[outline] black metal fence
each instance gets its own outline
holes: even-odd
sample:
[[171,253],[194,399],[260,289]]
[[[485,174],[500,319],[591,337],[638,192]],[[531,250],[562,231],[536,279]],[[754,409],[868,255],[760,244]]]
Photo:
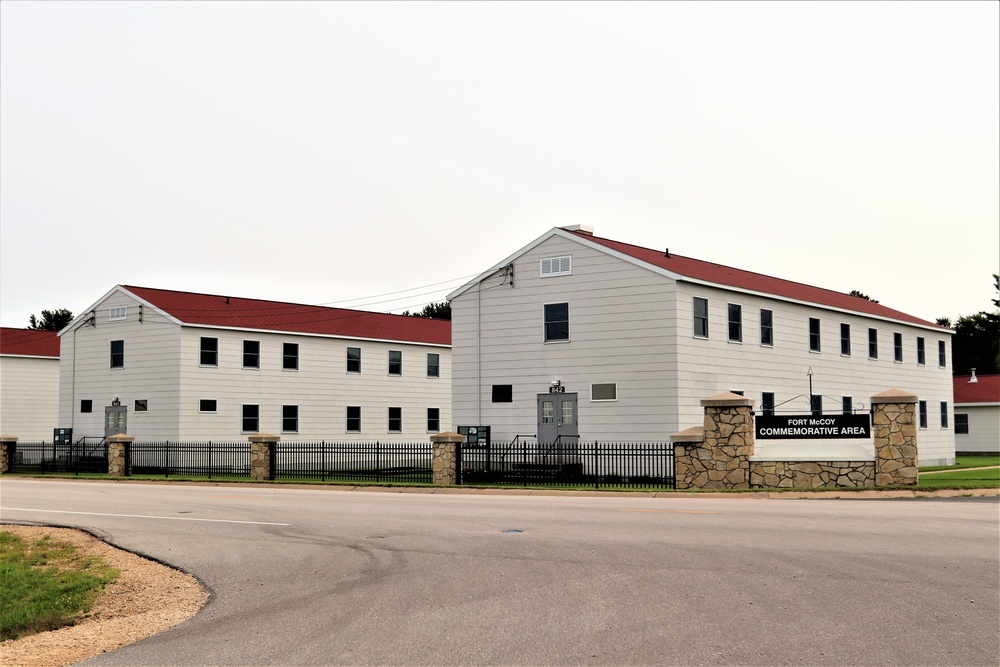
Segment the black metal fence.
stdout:
[[675,487],[674,454],[673,444],[661,442],[587,442],[567,441],[552,443],[540,443],[534,440],[520,438],[511,443],[483,446],[466,444],[461,447],[461,483],[468,484],[480,483],[519,486],[554,486],[563,487],[643,489]]
[[15,471],[38,473],[108,473],[107,445],[104,441],[90,442],[83,441],[74,443],[32,442],[16,442],[13,462]]
[[[461,445],[459,483],[516,486],[548,486],[602,489],[623,488],[675,488],[673,444],[660,442],[560,442],[548,444],[529,439],[519,439],[512,443],[485,446]],[[274,479],[388,483],[432,483],[432,447],[431,443],[325,442],[277,442],[273,465]],[[204,477],[211,479],[250,478],[251,450],[250,442],[134,442],[129,447],[130,470],[133,475]],[[108,473],[107,444],[17,442],[14,471],[38,473]]]

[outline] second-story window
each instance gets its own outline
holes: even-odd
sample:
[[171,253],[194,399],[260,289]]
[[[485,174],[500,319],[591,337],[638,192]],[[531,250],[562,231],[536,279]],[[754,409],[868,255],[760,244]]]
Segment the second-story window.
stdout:
[[218,338],[210,337],[201,337],[200,342],[200,364],[203,366],[218,366]]
[[693,333],[695,337],[707,338],[709,336],[708,317],[708,300],[704,298],[693,297]]
[[926,360],[925,341],[924,337],[917,337],[917,361],[918,365],[925,365]]
[[877,329],[873,328],[868,328],[868,336],[869,358],[874,359],[878,359],[878,350]]
[[283,343],[283,349],[282,368],[285,370],[297,370],[299,367],[299,345],[296,343]]
[[388,375],[402,375],[402,351],[398,351],[390,350],[388,353]]
[[112,340],[110,343],[110,368],[124,368],[124,340]]
[[244,368],[260,368],[260,342],[252,340],[243,340],[243,359],[242,364]]
[[809,350],[817,352],[821,351],[821,343],[820,320],[817,318],[809,318]]
[[736,304],[728,304],[728,340],[731,342],[742,342],[742,309],[740,305]]
[[947,364],[946,344],[945,341],[941,340],[942,341],[938,341],[938,359],[939,367],[945,368]]
[[893,333],[894,347],[894,360],[897,362],[903,362],[903,352],[902,333]]
[[771,310],[767,309],[761,309],[760,314],[760,344],[766,346],[773,346],[773,314]]
[[361,373],[361,347],[347,347],[347,372],[352,373]]
[[427,353],[427,377],[440,377],[440,355],[436,353]]
[[841,354],[845,356],[851,356],[851,338],[850,325],[842,322],[840,326],[841,342]]
[[544,304],[544,339],[546,342],[559,341],[568,341],[570,336],[570,331],[569,310],[568,303]]

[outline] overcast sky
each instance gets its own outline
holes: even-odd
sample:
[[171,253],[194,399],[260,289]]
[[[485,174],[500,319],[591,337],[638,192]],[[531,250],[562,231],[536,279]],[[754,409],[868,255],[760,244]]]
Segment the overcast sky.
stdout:
[[601,236],[842,291],[859,290],[890,306],[929,320],[991,309],[992,274],[1000,271],[1000,8],[998,2],[671,3],[25,2],[0,2],[0,324],[20,328],[43,309],[69,308],[77,315],[117,284],[383,310],[420,309],[558,225],[589,224]]

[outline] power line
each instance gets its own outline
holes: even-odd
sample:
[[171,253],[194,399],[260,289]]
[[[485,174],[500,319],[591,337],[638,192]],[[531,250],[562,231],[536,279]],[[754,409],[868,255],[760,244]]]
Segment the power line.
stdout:
[[[361,297],[327,302],[322,302],[318,304],[323,306],[337,304],[342,304],[354,301],[365,301],[369,299],[377,298],[410,292],[422,289],[456,282],[466,280],[479,274],[472,274],[470,275],[456,278],[436,283],[416,287],[392,292]],[[423,294],[430,294],[444,290],[436,290],[433,292],[428,292]],[[385,303],[385,301],[372,303]],[[420,295],[410,295],[413,296],[422,296]]]

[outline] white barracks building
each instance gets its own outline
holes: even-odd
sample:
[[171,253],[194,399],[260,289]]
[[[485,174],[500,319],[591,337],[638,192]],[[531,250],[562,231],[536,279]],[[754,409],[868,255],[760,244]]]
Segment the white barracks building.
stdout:
[[550,230],[449,295],[452,307],[452,408],[456,425],[489,425],[494,443],[510,442],[518,436],[537,436],[539,440],[578,435],[584,441],[667,441],[671,434],[703,423],[701,400],[727,390],[753,399],[757,414],[834,414],[870,411],[870,396],[895,387],[919,397],[919,464],[952,464],[955,454],[950,341],[953,331],[862,298],[595,236],[589,228],[577,226]]
[[145,441],[239,441],[260,432],[278,435],[285,441],[338,441],[427,442],[428,435],[447,429],[450,422],[450,325],[448,321],[253,299],[117,285],[61,332],[59,428],[73,428],[73,440],[123,432]]

